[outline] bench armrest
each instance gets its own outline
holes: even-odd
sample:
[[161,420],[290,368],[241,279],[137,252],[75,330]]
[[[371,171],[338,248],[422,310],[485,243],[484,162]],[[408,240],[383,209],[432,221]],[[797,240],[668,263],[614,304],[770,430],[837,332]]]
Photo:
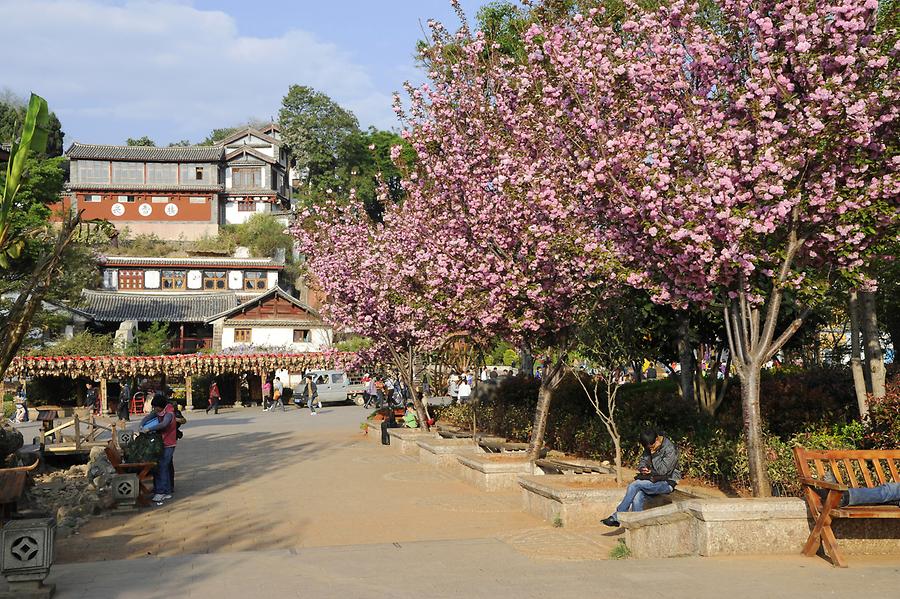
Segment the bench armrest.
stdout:
[[842,491],[847,491],[849,487],[843,484],[830,482],[809,477],[800,477],[800,482],[805,485],[818,488]]

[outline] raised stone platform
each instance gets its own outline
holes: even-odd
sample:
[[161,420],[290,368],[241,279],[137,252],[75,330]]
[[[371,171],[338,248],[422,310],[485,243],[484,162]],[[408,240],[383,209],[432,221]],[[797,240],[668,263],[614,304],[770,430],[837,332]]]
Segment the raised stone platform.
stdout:
[[475,455],[484,451],[470,439],[455,439],[438,438],[420,440],[416,441],[419,448],[419,459],[420,463],[443,468],[452,468],[456,474],[457,457],[464,455]]
[[416,443],[421,440],[437,439],[436,433],[417,428],[416,429],[404,428],[392,428],[387,430],[391,440],[391,446],[399,450],[401,454],[405,455],[418,456],[420,448]]
[[[616,485],[614,474],[549,474],[540,476],[518,476],[518,483],[522,490],[522,502],[524,510],[551,523],[561,522],[567,527],[596,526],[599,521],[613,513],[625,494],[627,484]],[[662,495],[649,497],[645,505],[647,509],[686,499],[693,489],[679,487],[679,492],[672,495]]]
[[518,477],[518,483],[522,490],[522,504],[524,510],[550,523],[554,523],[558,520],[566,526],[579,526],[596,525],[598,521],[608,516],[621,500],[624,491],[623,487],[615,486],[615,475],[591,474],[577,475],[522,475]]
[[[805,501],[798,498],[761,498],[757,499],[694,499],[636,513],[619,514],[619,518],[626,531],[626,542],[634,557],[645,558],[697,555],[706,556],[768,554],[799,554],[814,523],[808,517]],[[834,520],[833,528],[841,549],[852,554],[900,554],[900,524],[895,520]]]
[[518,478],[522,475],[539,475],[543,472],[528,459],[518,454],[485,454],[481,455],[467,456],[461,455],[458,459],[460,476],[464,480],[484,491],[492,492],[503,490],[512,490],[518,488]]

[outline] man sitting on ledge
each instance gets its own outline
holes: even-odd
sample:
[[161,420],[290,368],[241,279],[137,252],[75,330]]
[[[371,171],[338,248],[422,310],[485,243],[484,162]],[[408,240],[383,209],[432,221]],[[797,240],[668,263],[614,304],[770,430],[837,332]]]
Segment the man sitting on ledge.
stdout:
[[642,431],[639,438],[641,444],[645,449],[638,466],[638,473],[634,480],[628,487],[624,498],[612,515],[602,521],[606,526],[619,527],[618,512],[642,511],[647,496],[670,494],[682,476],[677,468],[679,452],[674,443],[666,437],[658,434],[656,430],[648,429]]

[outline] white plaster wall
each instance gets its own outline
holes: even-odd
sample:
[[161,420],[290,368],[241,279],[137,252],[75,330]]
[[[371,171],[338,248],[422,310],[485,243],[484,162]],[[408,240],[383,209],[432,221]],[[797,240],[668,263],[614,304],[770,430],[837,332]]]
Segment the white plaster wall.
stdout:
[[277,286],[278,282],[278,271],[271,271],[267,273],[267,289],[271,289]]
[[145,278],[144,285],[145,289],[158,289],[160,286],[160,270],[145,270],[144,277]]
[[[251,332],[251,345],[262,346],[287,347],[299,352],[314,351],[320,351],[330,346],[332,337],[331,329],[325,328],[311,328],[311,343],[293,343],[293,331],[295,327],[269,327],[253,326]],[[234,340],[234,328],[240,328],[233,325],[223,326],[222,343],[222,349],[237,345]],[[303,325],[299,325],[295,328],[308,328]]]
[[187,289],[202,289],[202,272],[199,270],[189,270],[187,274]]
[[228,288],[234,290],[239,290],[243,288],[243,271],[239,270],[232,270],[228,272]]
[[267,202],[255,202],[256,211],[238,211],[238,202],[228,201],[225,205],[225,224],[244,224],[253,214],[260,213],[266,213],[271,212],[271,204]]

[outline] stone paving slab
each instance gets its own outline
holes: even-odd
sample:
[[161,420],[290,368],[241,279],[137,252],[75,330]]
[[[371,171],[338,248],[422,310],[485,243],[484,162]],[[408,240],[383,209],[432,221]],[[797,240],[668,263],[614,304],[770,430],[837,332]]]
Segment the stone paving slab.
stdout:
[[821,560],[798,557],[760,558],[693,558],[658,560],[590,561],[533,560],[499,539],[462,540],[364,545],[138,559],[94,564],[80,563],[54,566],[49,582],[57,583],[57,599],[168,599],[186,597],[229,599],[298,597],[311,598],[436,598],[465,597],[473,599],[518,598],[575,598],[600,597],[607,599],[659,598],[676,599],[728,599],[852,597],[895,597],[900,568],[898,561],[861,558],[848,569],[836,569]]

